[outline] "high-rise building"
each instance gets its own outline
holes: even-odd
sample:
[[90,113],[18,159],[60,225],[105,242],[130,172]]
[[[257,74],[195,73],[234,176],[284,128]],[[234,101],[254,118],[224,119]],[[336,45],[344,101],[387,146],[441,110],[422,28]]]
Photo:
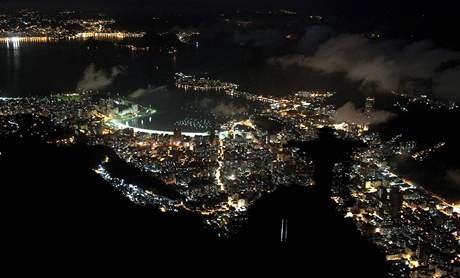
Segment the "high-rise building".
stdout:
[[175,130],[174,128],[174,140],[177,141],[181,141],[182,135],[182,133],[180,129],[176,128]]
[[381,201],[383,202],[387,200],[388,196],[386,188],[382,187],[379,187],[377,191],[377,195],[380,200]]
[[219,138],[218,134],[215,133],[217,132],[213,129],[212,129],[209,134],[209,139],[211,144],[214,145],[214,146],[218,144]]
[[392,218],[396,220],[400,218],[401,214],[402,207],[403,201],[403,195],[399,188],[393,187],[390,191],[390,213]]
[[375,98],[373,97],[367,97],[365,103],[365,107],[364,111],[367,116],[371,115],[370,114],[373,110],[375,106]]

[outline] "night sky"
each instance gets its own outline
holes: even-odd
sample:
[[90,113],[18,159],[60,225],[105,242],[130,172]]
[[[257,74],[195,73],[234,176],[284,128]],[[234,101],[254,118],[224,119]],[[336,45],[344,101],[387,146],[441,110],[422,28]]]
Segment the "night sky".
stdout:
[[254,9],[281,8],[291,8],[308,13],[333,14],[358,14],[362,15],[375,14],[398,14],[403,15],[421,13],[427,13],[440,12],[450,14],[456,11],[454,8],[459,5],[452,1],[402,1],[390,0],[366,1],[362,0],[354,1],[327,0],[317,1],[285,0],[281,1],[277,0],[254,0],[250,1],[240,0],[166,0],[160,1],[138,0],[71,0],[67,1],[51,0],[1,0],[2,4],[7,8],[24,8],[28,7],[32,8],[49,9],[74,8],[85,9],[101,9],[117,11],[148,10],[152,11],[162,9],[179,10],[183,9],[188,11],[195,10]]

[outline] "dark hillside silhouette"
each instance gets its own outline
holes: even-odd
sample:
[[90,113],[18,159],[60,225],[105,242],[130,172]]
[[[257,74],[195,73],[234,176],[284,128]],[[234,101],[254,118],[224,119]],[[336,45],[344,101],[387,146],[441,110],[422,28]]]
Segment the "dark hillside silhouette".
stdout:
[[[360,234],[352,220],[346,219],[337,212],[330,198],[330,188],[334,163],[346,161],[355,147],[363,146],[358,142],[344,141],[335,137],[329,129],[322,129],[319,133],[319,139],[307,142],[291,142],[288,146],[299,148],[301,153],[311,156],[315,164],[315,186],[307,188],[303,186],[280,187],[274,192],[259,199],[249,212],[249,219],[240,235],[240,240],[244,242],[250,242],[265,252],[265,256],[273,260],[274,265],[280,266],[287,271],[317,271],[323,277],[383,277],[385,272],[385,258],[373,244],[368,241]],[[287,226],[287,236],[283,235],[282,226]],[[334,267],[325,267],[326,264]]]
[[[331,178],[316,175],[318,187],[308,189],[299,186],[282,187],[258,200],[249,213],[247,222],[237,234],[228,239],[220,239],[205,226],[200,216],[190,213],[162,213],[156,208],[136,205],[105,181],[92,170],[104,155],[110,156],[112,160],[116,160],[115,154],[103,147],[90,147],[83,145],[60,147],[45,143],[38,138],[12,135],[0,138],[0,167],[2,171],[1,202],[4,214],[2,229],[2,244],[8,252],[40,252],[45,249],[61,257],[75,258],[82,251],[87,257],[96,254],[122,256],[148,251],[148,258],[162,257],[165,251],[172,255],[171,260],[198,262],[205,255],[208,263],[237,259],[250,270],[270,274],[271,270],[285,270],[289,277],[301,270],[306,274],[318,272],[323,277],[334,277],[341,274],[352,277],[378,277],[384,272],[383,258],[372,245],[362,238],[353,223],[346,221],[336,212],[325,191],[319,189],[319,185]],[[288,234],[286,242],[280,242],[280,224],[282,219],[288,219]],[[318,164],[327,166],[316,170],[324,174],[330,174],[330,157],[320,156],[324,160]],[[262,270],[255,261],[260,259],[267,267]],[[135,171],[128,170],[122,172],[138,177]],[[336,267],[324,269],[323,262]],[[316,144],[322,145],[321,137]]]

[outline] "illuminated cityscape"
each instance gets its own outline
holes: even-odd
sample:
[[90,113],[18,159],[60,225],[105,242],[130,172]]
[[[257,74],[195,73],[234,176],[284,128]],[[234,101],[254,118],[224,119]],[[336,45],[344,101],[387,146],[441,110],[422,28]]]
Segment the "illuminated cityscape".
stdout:
[[[223,237],[232,232],[228,223],[244,219],[244,211],[264,193],[273,191],[278,185],[295,183],[314,187],[312,160],[306,160],[294,151],[283,147],[289,140],[311,140],[315,138],[317,128],[332,126],[341,137],[362,140],[370,146],[365,152],[357,153],[350,173],[350,195],[341,195],[339,185],[331,198],[337,205],[337,209],[346,217],[352,218],[362,233],[383,248],[396,273],[420,269],[428,265],[436,265],[433,271],[437,273],[449,268],[449,264],[459,259],[456,244],[460,237],[459,207],[429,193],[409,180],[399,177],[386,165],[385,152],[392,147],[391,141],[383,141],[377,133],[368,132],[368,126],[335,123],[331,119],[336,107],[324,103],[334,94],[329,92],[299,92],[289,97],[279,98],[260,96],[238,90],[238,85],[210,79],[196,79],[179,73],[176,86],[185,90],[212,90],[217,94],[223,93],[233,96],[246,97],[248,101],[261,103],[263,108],[244,120],[224,122],[219,129],[206,133],[182,133],[178,130],[165,131],[137,129],[122,123],[130,117],[154,115],[157,111],[132,104],[122,99],[103,99],[93,102],[91,92],[59,95],[43,99],[3,99],[1,114],[12,116],[25,113],[49,117],[54,123],[74,130],[74,134],[83,134],[88,137],[88,144],[109,146],[123,159],[143,171],[150,172],[167,184],[173,185],[186,198],[181,201],[156,194],[137,185],[112,176],[104,166],[107,161],[102,161],[94,171],[137,203],[158,205],[162,211],[190,210],[202,214],[208,223]],[[284,129],[274,137],[258,127],[254,122],[256,114],[282,123]],[[75,144],[75,135],[68,138],[60,139],[57,144]],[[426,224],[442,220],[443,225],[438,228],[427,228]],[[442,249],[453,255],[446,263]],[[426,150],[412,154],[414,158],[426,155]],[[198,181],[207,185],[196,188],[190,185]],[[347,206],[346,198],[351,198],[352,207]],[[335,171],[342,174],[341,166],[337,165]],[[13,119],[8,125],[16,125]]]
[[112,39],[139,38],[145,34],[141,32],[125,32],[116,30],[111,27],[115,23],[115,19],[106,18],[100,15],[95,18],[78,18],[78,14],[74,11],[60,12],[56,18],[47,16],[34,11],[24,10],[20,10],[13,15],[0,15],[0,43],[12,44],[15,45],[22,42],[47,42],[60,39],[86,39],[90,38],[103,39]]
[[[454,43],[444,48],[428,35],[407,39],[397,37],[396,27],[354,26],[344,24],[340,17],[313,16],[299,8],[235,9],[197,13],[185,10],[173,16],[165,6],[163,12],[154,13],[147,6],[131,16],[114,9],[106,13],[74,9],[42,12],[11,5],[11,10],[0,11],[0,52],[3,77],[0,81],[0,166],[5,169],[5,187],[12,188],[6,195],[37,210],[40,215],[50,215],[69,204],[71,212],[89,210],[84,217],[109,226],[113,217],[116,229],[153,236],[137,241],[136,246],[158,247],[164,243],[168,249],[183,252],[185,248],[177,238],[193,233],[195,220],[205,240],[197,241],[204,250],[206,242],[225,253],[219,246],[233,246],[239,253],[252,254],[247,250],[271,248],[276,256],[317,261],[327,258],[331,276],[372,277],[460,277],[460,198],[457,124],[460,111],[457,87],[459,46]],[[152,222],[137,227],[139,214],[145,214]],[[42,213],[40,197],[53,208]],[[355,248],[368,252],[346,258]],[[311,247],[312,253],[296,257],[305,247]],[[96,211],[115,213],[105,219]],[[121,232],[116,236],[130,242],[130,238]],[[98,193],[101,187],[116,194]],[[88,181],[74,186],[72,179]],[[51,186],[36,189],[43,182]],[[369,270],[375,264],[385,268]]]

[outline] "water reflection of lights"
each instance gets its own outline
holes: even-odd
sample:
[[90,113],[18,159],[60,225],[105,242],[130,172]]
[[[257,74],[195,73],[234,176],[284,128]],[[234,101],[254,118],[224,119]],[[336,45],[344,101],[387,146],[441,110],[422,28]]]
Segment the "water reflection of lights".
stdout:
[[0,37],[0,43],[5,43],[7,47],[19,48],[21,42],[22,43],[37,43],[48,42],[54,39],[47,37]]
[[14,68],[16,71],[20,66],[20,43],[22,38],[20,37],[9,37],[7,38],[0,38],[0,44],[2,41],[5,45],[6,43],[7,56],[12,60]]
[[20,44],[20,38],[18,37],[13,37],[11,38],[7,38],[6,41],[7,47],[13,46],[12,47],[15,49],[19,48]]

